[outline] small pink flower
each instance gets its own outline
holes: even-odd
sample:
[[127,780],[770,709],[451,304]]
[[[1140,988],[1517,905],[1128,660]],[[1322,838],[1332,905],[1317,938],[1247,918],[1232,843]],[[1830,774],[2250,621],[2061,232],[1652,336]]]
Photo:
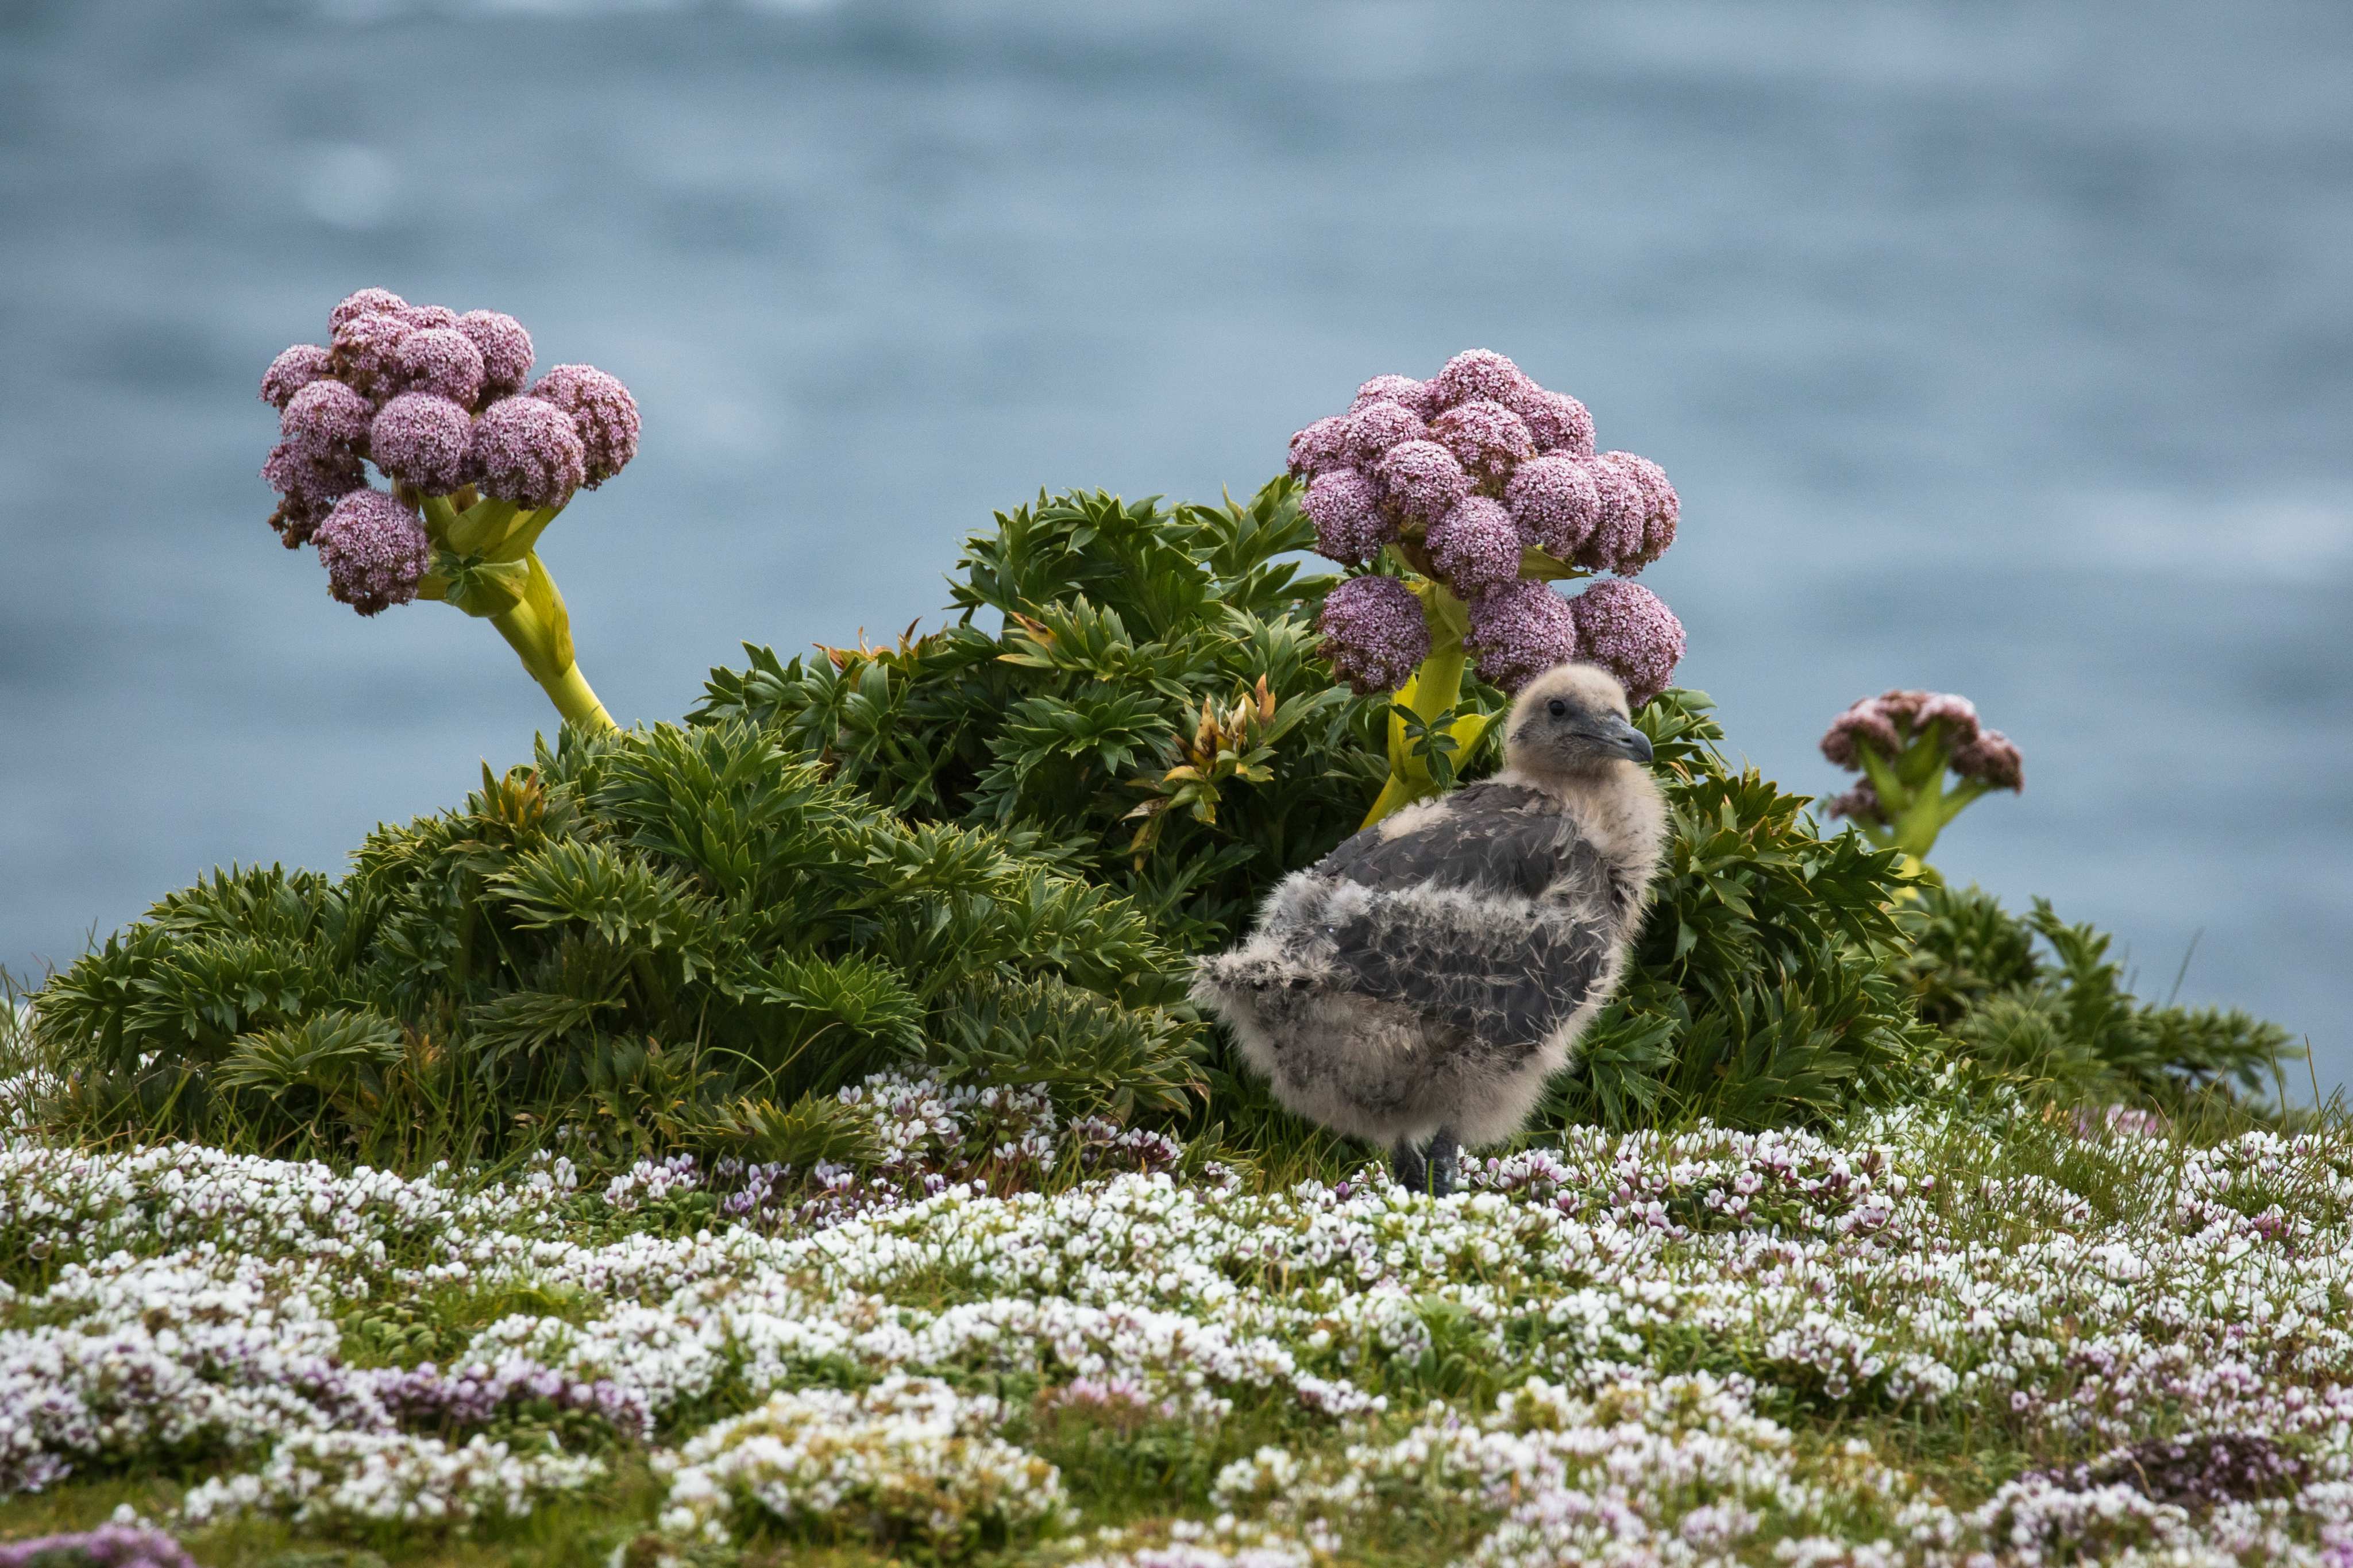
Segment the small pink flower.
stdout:
[[641,419],[632,395],[618,379],[587,364],[564,364],[554,367],[528,394],[554,405],[571,416],[583,444],[586,487],[593,489],[617,474],[638,452]]
[[1583,657],[1609,669],[1625,685],[1630,701],[1639,706],[1658,696],[1669,684],[1685,651],[1685,632],[1678,618],[1658,596],[1646,587],[1621,579],[1592,583],[1570,605]]
[[1595,450],[1595,429],[1590,413],[1581,402],[1567,395],[1546,390],[1530,383],[1514,397],[1501,400],[1525,422],[1540,453],[1558,452],[1572,457],[1591,457]]
[[331,595],[367,616],[392,605],[412,601],[431,561],[431,542],[414,513],[396,498],[383,491],[365,489],[343,496],[317,531],[316,544],[320,559],[329,573]]
[[407,302],[401,297],[382,288],[365,288],[347,296],[332,310],[329,320],[331,333],[340,330],[349,321],[361,317],[406,310]]
[[1425,439],[1430,433],[1419,416],[1396,402],[1377,401],[1361,405],[1345,416],[1345,440],[1350,459],[1361,467],[1374,464],[1391,448],[1405,442]]
[[477,405],[485,379],[483,359],[479,350],[466,334],[452,326],[419,329],[402,341],[392,353],[398,384],[409,391],[429,393],[470,410]]
[[1666,552],[1674,540],[1680,513],[1679,498],[1660,465],[1630,452],[1614,451],[1601,454],[1598,461],[1614,465],[1633,479],[1643,499],[1643,530],[1640,545],[1630,552],[1620,555],[1615,569],[1621,575],[1632,576]]
[[1599,524],[1600,499],[1595,481],[1583,461],[1565,455],[1540,456],[1517,467],[1506,487],[1505,498],[1514,518],[1529,542],[1561,562],[1572,562]]
[[1476,653],[1480,676],[1506,691],[1515,691],[1540,672],[1577,656],[1577,631],[1567,602],[1543,582],[1517,580],[1470,604],[1470,630],[1464,645]]
[[1347,461],[1345,416],[1330,416],[1316,421],[1293,435],[1289,449],[1289,471],[1305,479],[1330,468],[1342,466]]
[[1469,601],[1502,587],[1518,578],[1522,552],[1520,533],[1504,505],[1483,496],[1471,496],[1462,500],[1428,530],[1427,540],[1432,564],[1458,595]]
[[1819,744],[1825,758],[1839,767],[1860,768],[1859,748],[1867,743],[1884,758],[1894,758],[1903,748],[1904,742],[1895,723],[1889,716],[1883,699],[1861,700],[1834,719]]
[[584,445],[571,417],[554,405],[537,397],[515,396],[493,404],[474,421],[469,461],[485,494],[533,509],[561,505],[586,480]]
[[1422,605],[1411,590],[1395,577],[1366,575],[1348,579],[1336,585],[1327,596],[1317,624],[1324,637],[1322,651],[1336,675],[1362,695],[1394,690],[1409,679],[1430,651],[1430,638]]
[[1510,359],[1488,350],[1470,350],[1453,356],[1429,384],[1432,411],[1443,411],[1477,399],[1509,404],[1527,386],[1527,378]]
[[417,331],[410,323],[392,312],[353,316],[336,326],[330,361],[332,373],[354,389],[370,396],[387,395],[397,389],[399,373],[396,356],[400,344]]
[[533,362],[533,344],[528,332],[514,317],[491,310],[473,310],[459,316],[455,326],[471,341],[481,357],[484,370],[484,394],[492,397],[507,396],[522,389]]
[[1385,496],[1409,516],[1429,523],[1440,519],[1470,492],[1471,482],[1461,465],[1447,448],[1431,440],[1404,442],[1389,449],[1376,467],[1373,476]]
[[297,391],[328,374],[329,350],[315,344],[296,344],[281,352],[266,370],[260,387],[260,399],[281,412]]
[[420,390],[393,397],[375,416],[371,432],[371,455],[378,468],[427,495],[447,495],[466,483],[472,422],[464,406],[446,397]]
[[1303,511],[1316,526],[1319,552],[1332,560],[1356,566],[1368,563],[1386,540],[1388,530],[1380,513],[1377,489],[1361,472],[1352,468],[1338,468],[1321,473],[1312,482],[1303,503]]
[[1462,403],[1442,412],[1430,425],[1430,437],[1447,447],[1469,474],[1481,480],[1500,483],[1518,463],[1535,456],[1535,442],[1525,424],[1501,402],[1481,399]]
[[1647,527],[1647,506],[1638,480],[1621,466],[1597,458],[1584,460],[1583,466],[1595,483],[1599,504],[1596,526],[1580,551],[1575,563],[1590,570],[1621,570],[1621,563],[1633,563],[1639,571]]
[[1427,417],[1430,395],[1427,384],[1401,374],[1386,374],[1374,377],[1360,385],[1348,411],[1353,414],[1369,404],[1383,401],[1396,403],[1419,416]]
[[1982,779],[1994,788],[2022,791],[2022,758],[2018,747],[1999,731],[1986,730],[1971,742],[1955,751],[1949,761],[1954,771],[1965,777]]
[[339,451],[364,455],[374,409],[368,399],[339,381],[323,377],[307,384],[293,394],[280,416],[281,435],[285,439],[320,456]]

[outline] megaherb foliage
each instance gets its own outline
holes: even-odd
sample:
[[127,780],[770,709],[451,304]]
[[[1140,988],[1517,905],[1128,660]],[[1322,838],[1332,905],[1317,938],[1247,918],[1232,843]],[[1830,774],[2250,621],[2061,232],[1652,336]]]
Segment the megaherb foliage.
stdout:
[[1126,892],[1159,918],[1173,942],[1197,952],[1238,937],[1260,897],[1283,874],[1319,858],[1358,826],[1385,773],[1386,702],[1339,689],[1318,653],[1313,620],[1332,578],[1303,575],[1289,556],[1314,545],[1292,479],[1277,479],[1245,504],[1175,506],[1075,492],[997,514],[995,530],[969,537],[950,584],[956,620],[943,631],[883,647],[831,647],[788,659],[748,643],[746,668],[713,670],[695,723],[750,720],[774,727],[839,777],[917,821],[1003,826],[1024,830],[1065,865]]
[[[1197,952],[1232,941],[1280,877],[1319,858],[1358,826],[1386,772],[1387,709],[1338,689],[1316,651],[1313,616],[1330,578],[1302,578],[1282,556],[1313,543],[1290,480],[1276,480],[1247,505],[1173,508],[1074,493],[997,515],[996,530],[969,538],[951,584],[958,620],[942,632],[884,648],[832,648],[788,660],[753,647],[747,669],[713,671],[698,721],[760,721],[877,798],[923,819],[1005,824],[1023,830],[1162,915],[1173,941]],[[1751,1125],[1832,1114],[1859,1095],[1883,1093],[1927,1037],[1891,966],[1900,941],[1886,908],[1900,886],[1894,861],[1851,833],[1819,837],[1797,797],[1725,764],[1704,695],[1672,690],[1642,710],[1675,813],[1675,842],[1627,993],[1590,1037],[1589,1071],[1557,1097],[1557,1115],[1628,1126],[1689,1112]],[[986,610],[998,612],[1001,631],[976,623]]]
[[459,810],[375,832],[343,879],[273,868],[227,872],[173,894],[37,994],[35,1026],[50,1059],[71,1075],[61,1109],[79,1122],[252,1144],[378,1149],[427,1124],[437,1139],[494,1148],[512,1129],[565,1121],[617,1149],[659,1143],[714,1145],[802,1163],[853,1152],[829,1091],[888,1063],[926,1058],[956,1076],[1049,1085],[1065,1103],[1128,1111],[1175,1109],[1195,1086],[1195,1026],[1166,1009],[1182,989],[1178,961],[1132,903],[1019,853],[997,834],[894,817],[751,725],[722,725],[597,735],[568,731],[529,766],[492,778]]
[[2284,1029],[2234,1009],[2144,1005],[2127,989],[2124,966],[2110,957],[2113,938],[2087,924],[2067,924],[2040,898],[2024,919],[2012,916],[1981,889],[1956,889],[1927,880],[1900,915],[1909,945],[1902,968],[1924,1018],[1945,1028],[1970,1061],[2005,1081],[2073,1100],[2122,1100],[2173,1107],[2205,1090],[2264,1089],[2285,1061],[2304,1054]]

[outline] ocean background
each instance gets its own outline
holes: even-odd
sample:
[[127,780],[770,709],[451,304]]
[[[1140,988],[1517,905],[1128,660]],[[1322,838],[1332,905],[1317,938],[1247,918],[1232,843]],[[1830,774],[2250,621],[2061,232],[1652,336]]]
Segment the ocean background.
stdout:
[[2353,10],[2339,0],[1920,5],[1438,0],[699,5],[364,0],[0,0],[0,964],[34,977],[215,864],[272,859],[334,869],[372,825],[453,804],[491,763],[520,761],[554,715],[492,632],[436,605],[357,620],[265,527],[263,365],[359,285],[523,318],[545,363],[586,360],[623,376],[646,411],[643,456],[565,514],[543,549],[572,606],[585,671],[622,721],[676,719],[744,637],[786,649],[935,620],[958,540],[1043,486],[1196,498],[1247,492],[1281,468],[1288,435],[1378,372],[1427,374],[1460,348],[1491,346],[1592,405],[1603,441],[1662,461],[1684,500],[1681,542],[1646,577],[1690,628],[1682,680],[1715,695],[1734,748],[1797,789],[1837,787],[1814,742],[1846,702],[1897,683],[1967,692],[2025,752],[2027,792],[1977,805],[1938,847],[1946,873],[2116,931],[2149,992],[2254,1009],[2309,1036],[2324,1089],[2353,1066]]

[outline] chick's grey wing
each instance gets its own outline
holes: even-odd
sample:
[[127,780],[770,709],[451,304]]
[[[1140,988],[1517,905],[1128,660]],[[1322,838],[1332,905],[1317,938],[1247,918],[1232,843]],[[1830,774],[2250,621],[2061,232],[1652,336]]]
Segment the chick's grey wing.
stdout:
[[1366,829],[1343,843],[1316,867],[1319,872],[1380,889],[1428,885],[1535,898],[1568,868],[1584,847],[1567,819],[1536,791],[1488,782],[1465,787],[1443,798],[1438,809],[1409,830],[1386,837],[1380,826]]
[[1607,966],[1611,937],[1599,919],[1582,918],[1560,903],[1501,900],[1466,911],[1476,897],[1456,894],[1436,908],[1427,895],[1378,892],[1328,925],[1335,967],[1363,994],[1405,1004],[1427,1017],[1463,1029],[1488,1046],[1533,1045],[1590,997]]
[[1330,906],[1325,928],[1338,969],[1362,994],[1400,1002],[1493,1045],[1533,1043],[1588,999],[1606,967],[1612,935],[1595,912],[1607,900],[1576,897],[1578,890],[1606,889],[1607,874],[1599,856],[1535,792],[1489,784],[1461,791],[1415,830],[1384,840],[1374,831],[1351,839],[1317,868],[1367,889]]

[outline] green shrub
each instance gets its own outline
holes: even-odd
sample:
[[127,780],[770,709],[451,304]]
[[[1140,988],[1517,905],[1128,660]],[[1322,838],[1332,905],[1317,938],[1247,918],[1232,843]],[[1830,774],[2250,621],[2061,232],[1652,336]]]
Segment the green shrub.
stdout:
[[[1181,948],[1203,952],[1240,935],[1259,898],[1284,873],[1317,860],[1359,825],[1385,774],[1386,703],[1337,689],[1316,652],[1313,619],[1332,578],[1302,575],[1291,556],[1314,542],[1292,479],[1277,479],[1246,504],[1175,507],[1076,492],[997,514],[995,530],[969,537],[951,581],[954,624],[889,647],[827,648],[788,660],[748,643],[746,668],[713,670],[692,723],[748,720],[773,726],[839,777],[913,820],[1009,827],[1066,867],[1130,894]],[[1000,628],[976,624],[993,610]]]
[[512,1131],[566,1121],[622,1148],[712,1142],[799,1163],[850,1151],[827,1093],[862,1073],[913,1058],[999,1082],[1044,1082],[1078,1107],[1168,1111],[1198,1087],[1197,1026],[1168,1006],[1182,992],[1181,963],[1131,903],[1054,869],[992,832],[901,821],[788,751],[773,733],[739,724],[589,736],[568,731],[529,766],[485,781],[462,809],[372,834],[343,879],[276,868],[227,871],[172,895],[37,994],[35,1031],[52,1061],[72,1076],[61,1110],[93,1130],[119,1127],[259,1146],[388,1147],[421,1123],[488,1150]]
[[[1314,649],[1314,614],[1331,578],[1301,578],[1282,557],[1313,542],[1291,480],[1275,480],[1246,505],[1174,508],[1073,493],[997,515],[996,530],[969,538],[952,583],[954,625],[889,648],[829,649],[788,660],[750,646],[747,668],[713,671],[696,722],[754,721],[776,727],[841,779],[921,819],[1007,826],[1156,912],[1175,944],[1200,952],[1233,941],[1279,878],[1319,858],[1360,825],[1388,771],[1386,704],[1338,689]],[[1889,967],[1901,947],[1886,907],[1900,887],[1894,860],[1850,833],[1821,839],[1800,812],[1807,801],[1725,766],[1704,695],[1672,690],[1643,710],[1675,815],[1675,845],[1629,989],[1591,1036],[1590,1072],[1556,1097],[1556,1115],[1622,1125],[1689,1112],[1752,1123],[1832,1113],[1858,1094],[1884,1093],[1929,1037]],[[1261,1128],[1273,1113],[1219,1061],[1216,1079],[1226,1111]],[[1472,701],[1492,710],[1501,697],[1474,682]],[[1001,630],[976,624],[993,609]]]
[[1900,918],[1911,945],[1900,967],[1923,1015],[1948,1031],[1959,1055],[1998,1079],[2072,1100],[2114,1100],[2171,1106],[2200,1091],[2262,1090],[2283,1061],[2303,1055],[2285,1030],[2235,1010],[2144,1005],[2126,989],[2123,966],[2109,957],[2113,938],[2086,924],[2065,924],[2042,898],[2023,921],[2008,914],[1993,897],[1974,887],[1958,891],[1929,879]]

